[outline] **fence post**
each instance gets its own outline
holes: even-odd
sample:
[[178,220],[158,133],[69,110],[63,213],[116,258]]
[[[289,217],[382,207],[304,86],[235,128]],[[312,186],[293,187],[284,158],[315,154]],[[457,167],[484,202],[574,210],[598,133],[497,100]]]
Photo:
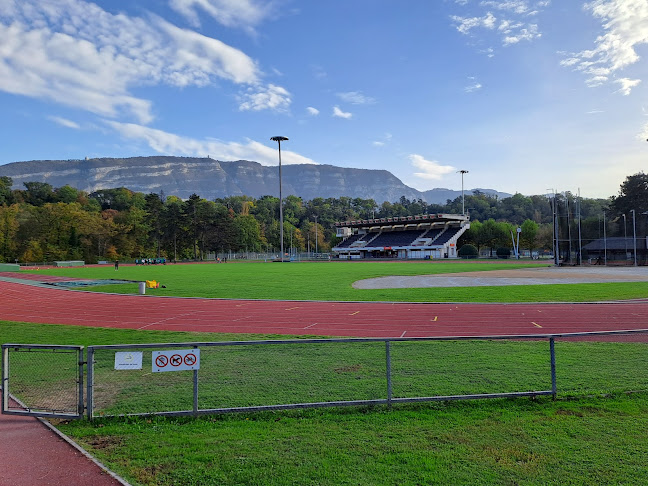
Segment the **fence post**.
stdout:
[[551,369],[552,391],[552,395],[554,401],[557,396],[556,368],[555,353],[555,341],[552,336],[550,339],[550,351]]
[[[193,411],[194,415],[197,415],[198,409],[198,369],[194,369],[193,372]],[[195,349],[199,348],[196,346],[194,346],[194,350]]]
[[78,367],[78,397],[77,412],[79,417],[82,417],[84,412],[84,389],[83,391],[84,383],[84,366],[85,364],[83,359],[84,355],[84,350],[82,346],[78,351],[77,355]]
[[386,367],[387,389],[387,403],[390,409],[392,404],[392,392],[391,369],[391,360],[390,345],[390,341],[385,341],[386,349],[385,347],[386,355]]
[[8,348],[3,346],[2,349],[2,383],[0,383],[0,387],[2,388],[2,402],[1,411],[3,412],[8,409],[9,404],[8,403],[9,393],[8,389],[9,383],[9,367]]
[[86,405],[86,415],[89,421],[93,419],[94,398],[93,395],[94,373],[94,348],[91,346],[87,348],[87,382]]

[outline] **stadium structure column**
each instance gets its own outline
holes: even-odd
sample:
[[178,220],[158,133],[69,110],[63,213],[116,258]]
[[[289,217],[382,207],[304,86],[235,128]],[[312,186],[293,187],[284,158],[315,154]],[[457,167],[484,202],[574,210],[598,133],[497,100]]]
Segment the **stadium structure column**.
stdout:
[[282,189],[282,175],[281,152],[281,141],[288,141],[287,137],[279,136],[271,137],[271,141],[276,141],[278,144],[279,166],[279,196],[280,226],[280,238],[281,262],[285,261],[284,260],[284,256],[283,219]]

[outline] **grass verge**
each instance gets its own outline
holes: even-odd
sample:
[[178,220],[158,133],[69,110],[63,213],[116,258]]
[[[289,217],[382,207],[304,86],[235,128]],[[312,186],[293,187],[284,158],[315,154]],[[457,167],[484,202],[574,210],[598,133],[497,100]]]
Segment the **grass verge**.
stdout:
[[[645,464],[648,457],[648,384],[644,375],[648,358],[646,344],[628,343],[559,342],[557,346],[559,401],[522,399],[433,403],[384,407],[354,407],[346,409],[289,411],[181,418],[132,418],[60,423],[58,427],[135,485],[326,484],[641,484],[645,479]],[[484,379],[511,387],[515,376],[523,380],[526,372],[516,375],[514,370],[540,368],[540,378],[546,378],[546,343],[513,342],[503,343],[479,342],[457,347],[450,342],[428,354],[416,353],[403,360],[394,385],[408,377],[414,385],[431,387],[482,386]],[[270,337],[91,328],[0,322],[0,342],[94,345],[103,344],[242,339]],[[320,374],[333,365],[341,382],[351,377],[351,389],[360,390],[369,364],[362,355],[331,354],[323,365],[316,354],[308,352],[296,372],[312,377],[310,367]],[[280,365],[299,381],[289,362],[260,360],[253,365],[267,377],[281,375]],[[219,379],[226,381],[250,374],[245,360],[228,359],[221,363],[237,363],[230,369],[223,369]],[[226,393],[246,395],[260,385],[243,380],[244,386],[232,385]],[[405,358],[415,349],[401,352]],[[564,389],[572,389],[567,398]]]

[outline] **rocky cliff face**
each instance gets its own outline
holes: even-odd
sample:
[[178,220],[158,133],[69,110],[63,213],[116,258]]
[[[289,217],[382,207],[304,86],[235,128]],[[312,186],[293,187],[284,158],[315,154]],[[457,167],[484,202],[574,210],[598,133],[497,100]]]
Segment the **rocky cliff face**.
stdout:
[[[184,199],[195,193],[207,199],[237,195],[245,195],[257,198],[266,195],[278,196],[278,167],[265,167],[253,161],[222,162],[209,158],[194,158],[155,156],[154,157],[106,158],[84,160],[16,162],[0,166],[0,176],[10,176],[16,189],[24,188],[23,182],[45,182],[57,187],[68,185],[89,192],[109,188],[125,187],[135,191],[147,193],[164,191],[166,195],[175,195]],[[447,199],[453,199],[462,192],[443,189],[421,192],[406,185],[388,171],[346,168],[329,165],[283,165],[283,195],[300,195],[305,201],[320,197],[336,197],[371,198],[380,204],[384,201],[396,202],[403,196],[411,200],[420,198],[430,203],[445,203]]]

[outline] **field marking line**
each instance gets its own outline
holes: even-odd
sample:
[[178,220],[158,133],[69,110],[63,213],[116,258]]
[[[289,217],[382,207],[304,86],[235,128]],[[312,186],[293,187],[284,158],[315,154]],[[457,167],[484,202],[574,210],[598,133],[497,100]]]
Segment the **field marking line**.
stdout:
[[254,316],[244,316],[246,317],[236,318],[238,319],[233,319],[232,322],[236,322],[246,319],[252,318]]
[[532,324],[538,328],[542,328],[542,326],[538,324],[537,323],[532,321]]
[[304,329],[308,329],[316,325],[318,323],[314,323],[310,325],[303,328]]
[[299,309],[301,307],[297,306],[299,307],[295,307],[284,309],[287,311]]
[[181,314],[164,319],[136,328],[136,330],[142,330],[149,327],[154,325],[163,323],[167,321],[172,320],[177,318],[189,316],[194,314],[194,312],[190,312],[190,313]]
[[403,332],[400,337],[403,338],[405,335],[407,331],[403,331]]
[[357,314],[361,311],[357,311],[355,312],[354,312],[348,315],[352,316]]

